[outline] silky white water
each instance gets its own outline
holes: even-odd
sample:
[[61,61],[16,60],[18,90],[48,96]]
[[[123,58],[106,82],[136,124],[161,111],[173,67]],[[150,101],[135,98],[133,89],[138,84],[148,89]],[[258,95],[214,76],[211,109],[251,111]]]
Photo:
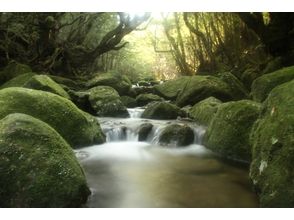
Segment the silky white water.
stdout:
[[[92,193],[86,207],[257,207],[257,200],[255,194],[251,192],[248,177],[248,170],[225,163],[217,158],[213,153],[200,144],[205,130],[204,128],[188,121],[179,121],[151,120],[138,118],[142,111],[141,109],[129,109],[133,118],[120,119],[116,118],[98,118],[107,140],[105,144],[92,146],[76,150],[76,154],[85,172]],[[168,148],[158,145],[158,137],[163,128],[171,123],[180,123],[188,124],[194,131],[194,143],[186,147],[174,147]],[[138,129],[141,124],[146,122],[153,123],[153,128],[145,142],[138,142]]]

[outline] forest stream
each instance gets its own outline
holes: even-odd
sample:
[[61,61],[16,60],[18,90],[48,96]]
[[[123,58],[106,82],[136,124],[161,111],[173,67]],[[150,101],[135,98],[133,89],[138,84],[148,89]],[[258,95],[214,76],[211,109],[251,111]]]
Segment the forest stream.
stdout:
[[[107,143],[100,145],[96,145],[79,149],[75,151],[78,158],[85,172],[91,192],[86,207],[258,207],[257,196],[253,193],[248,176],[248,168],[243,166],[224,162],[201,144],[201,139],[206,129],[187,121],[177,121],[177,123],[187,123],[193,128],[195,136],[194,143],[186,147],[177,148],[172,146],[166,147],[159,146],[158,137],[163,128],[172,122],[164,120],[152,120],[139,118],[144,109],[128,109],[131,118],[97,118],[106,136]],[[145,122],[150,122],[154,125],[152,131],[149,135],[146,142],[139,142],[137,130],[140,125]]]

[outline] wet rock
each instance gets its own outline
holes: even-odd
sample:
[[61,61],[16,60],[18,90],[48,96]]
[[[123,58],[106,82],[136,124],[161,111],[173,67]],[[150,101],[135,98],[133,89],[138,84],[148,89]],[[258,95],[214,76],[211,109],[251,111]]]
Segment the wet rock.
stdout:
[[149,94],[141,94],[136,97],[136,101],[138,106],[144,106],[152,102],[158,101],[162,101],[165,100],[157,95],[152,94],[148,93]]
[[190,127],[186,125],[174,124],[169,124],[171,125],[166,126],[159,136],[159,142],[161,145],[168,146],[186,146],[193,143],[194,139],[194,133],[192,129]]
[[216,114],[218,108],[222,103],[221,101],[213,97],[209,97],[209,98],[203,100],[194,105],[189,111],[189,116],[196,121],[196,122],[201,124],[207,126],[215,115],[215,112]]
[[204,136],[203,142],[205,146],[213,151],[218,153],[224,157],[235,160],[251,162],[251,146],[249,143],[249,135],[254,122],[256,121],[259,115],[261,107],[260,104],[253,101],[247,100],[243,100],[239,101],[228,102],[220,105],[215,115],[210,123]]
[[294,88],[294,80],[293,80],[274,88],[269,94],[263,105],[263,109],[260,118],[256,122],[251,132],[251,141],[253,148],[252,161],[250,171],[250,177],[259,195],[261,207],[294,207],[294,182],[293,184],[294,174],[293,164],[294,158],[294,153],[293,149],[294,143]]
[[290,81],[294,79],[294,66],[290,66],[292,67],[287,67],[271,73],[266,74],[256,79],[252,84],[252,91],[251,89],[252,96],[254,100],[260,102],[264,101],[272,89],[279,85]]
[[95,110],[97,116],[120,117],[129,117],[129,114],[126,107],[123,104],[120,99],[120,97],[116,90],[111,87],[107,86],[98,86],[86,91],[89,92],[89,100],[93,109]]
[[44,122],[30,116],[23,114],[11,114],[0,120],[0,203],[0,207],[79,207],[85,203],[90,193],[84,174],[72,150],[68,144],[54,129]]
[[153,126],[151,123],[144,123],[140,125],[138,132],[138,140],[141,141],[146,141],[147,138],[149,134],[152,130]]
[[179,116],[185,117],[185,112],[184,112],[178,107],[177,106],[167,102],[154,102],[147,105],[147,106],[143,113],[141,117],[143,118],[156,119],[175,119]]
[[136,98],[135,100],[134,98],[127,96],[121,96],[120,98],[123,104],[128,108],[133,108],[137,106]]

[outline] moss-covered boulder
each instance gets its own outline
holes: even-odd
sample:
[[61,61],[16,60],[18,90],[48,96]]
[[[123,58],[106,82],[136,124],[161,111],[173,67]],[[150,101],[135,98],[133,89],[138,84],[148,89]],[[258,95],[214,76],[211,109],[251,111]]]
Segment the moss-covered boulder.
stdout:
[[231,73],[229,72],[225,72],[223,73],[217,74],[218,79],[219,78],[226,83],[227,83],[235,100],[246,99],[248,99],[249,95],[249,92],[242,82],[235,76]]
[[105,137],[96,118],[80,110],[69,100],[57,95],[47,92],[17,87],[12,87],[0,90],[0,119],[12,113],[21,113],[30,115],[47,123],[52,127],[73,147],[87,146],[88,145],[97,144],[105,142]]
[[185,112],[184,112],[178,107],[177,106],[167,102],[155,102],[148,104],[142,115],[141,118],[156,119],[168,120],[169,119],[176,119],[178,116],[183,117],[185,116]]
[[45,75],[36,75],[32,77],[23,85],[23,87],[28,88],[45,91],[53,93],[68,99],[70,99],[70,97],[66,91],[58,84],[55,82],[49,77]]
[[88,188],[84,174],[72,150],[68,144],[54,129],[44,122],[30,116],[23,114],[15,113],[7,116],[0,121],[0,207],[78,207],[85,203],[90,192]]
[[127,109],[123,104],[120,99],[120,97],[116,90],[111,87],[107,86],[98,86],[88,90],[89,94],[89,100],[90,102],[92,107],[95,111],[98,116],[119,117],[128,117],[129,115]]
[[11,79],[2,85],[1,84],[0,89],[2,89],[12,87],[23,87],[25,83],[29,81],[32,77],[36,75],[36,74],[32,72],[27,72],[29,73],[25,73],[17,76]]
[[260,205],[263,207],[294,207],[294,171],[293,167],[294,155],[294,86],[294,79],[292,81],[281,85],[273,89],[263,104],[263,110],[259,120],[255,123],[251,133],[251,141],[253,146],[252,161],[250,171],[250,176],[258,194],[260,199]]
[[137,105],[136,99],[129,96],[121,96],[120,98],[122,102],[124,105],[125,106],[129,108],[133,108],[138,106]]
[[233,100],[233,94],[230,88],[227,83],[224,82],[220,79],[216,77],[210,76],[192,76],[188,81],[185,87],[178,95],[176,100],[176,104],[181,107],[188,105],[193,105],[200,101],[209,97],[212,96],[221,100],[222,101],[226,101]]
[[125,76],[117,74],[111,73],[99,73],[101,74],[96,74],[91,80],[86,83],[86,86],[89,88],[100,86],[109,86],[113,88],[121,95],[127,95],[131,87],[131,81]]
[[144,106],[152,102],[159,101],[161,101],[165,100],[161,97],[157,95],[153,94],[141,94],[136,97],[136,102],[138,106]]
[[153,126],[152,124],[147,122],[148,123],[145,123],[141,124],[139,128],[138,129],[138,140],[141,141],[146,141],[146,140],[148,136],[152,130]]
[[205,146],[213,151],[218,153],[224,157],[235,160],[246,161],[248,162],[251,161],[251,147],[249,143],[249,135],[254,122],[256,121],[260,112],[260,104],[253,101],[247,100],[228,102],[220,105],[215,115],[210,123],[206,132],[204,136],[203,142]]
[[285,83],[294,79],[294,65],[290,67],[284,68],[279,70],[272,73],[266,74],[258,78],[252,83],[252,87],[251,91],[253,99],[260,102],[264,101],[272,89],[281,84]]
[[244,71],[240,77],[241,80],[244,84],[248,90],[251,90],[251,86],[254,80],[262,75],[262,73],[259,69],[255,68],[249,68],[245,70]]
[[21,64],[15,61],[11,61],[0,73],[0,85],[19,75],[30,72],[32,72],[32,69],[28,66],[24,64]]
[[203,100],[194,105],[193,107],[189,109],[189,116],[197,122],[198,123],[207,126],[215,115],[215,112],[216,114],[218,108],[222,103],[221,101],[213,97],[209,97],[209,98]]
[[186,146],[193,143],[194,139],[194,133],[192,129],[190,127],[186,125],[176,124],[171,124],[167,126],[166,126],[159,136],[159,143],[164,146],[176,147],[177,146]]
[[63,87],[66,87],[72,90],[78,91],[79,90],[83,89],[85,86],[83,82],[79,80],[74,80],[67,78],[65,78],[60,76],[48,75],[52,80],[59,84]]
[[68,93],[70,96],[71,101],[80,109],[93,115],[97,114],[96,113],[94,109],[93,109],[91,104],[89,100],[89,92],[85,91],[80,91],[68,90]]
[[185,88],[187,83],[190,79],[191,78],[187,76],[183,76],[176,79],[170,80],[158,85],[154,86],[154,92],[158,95],[168,100],[176,100],[177,97],[180,92]]

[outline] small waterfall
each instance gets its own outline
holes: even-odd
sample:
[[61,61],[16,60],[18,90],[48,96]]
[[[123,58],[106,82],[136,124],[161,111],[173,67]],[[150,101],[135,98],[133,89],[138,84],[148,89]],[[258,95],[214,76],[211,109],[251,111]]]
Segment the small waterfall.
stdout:
[[140,118],[144,111],[144,109],[140,108],[129,108],[127,109],[130,116],[130,118]]

